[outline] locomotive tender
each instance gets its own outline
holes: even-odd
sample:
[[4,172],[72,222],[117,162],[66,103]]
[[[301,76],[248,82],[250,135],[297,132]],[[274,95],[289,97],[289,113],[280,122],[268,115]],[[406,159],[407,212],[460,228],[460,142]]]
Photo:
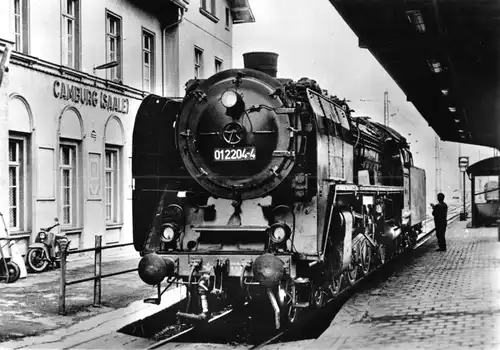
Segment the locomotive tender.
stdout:
[[188,81],[185,98],[167,98],[151,95],[146,97],[138,111],[133,134],[133,227],[135,249],[140,252],[139,275],[144,282],[158,287],[158,298],[148,302],[160,302],[162,281],[188,286],[188,310],[178,314],[188,319],[203,320],[210,315],[212,297],[234,304],[259,295],[272,307],[277,328],[294,321],[302,308],[319,307],[340,292],[343,285],[352,283],[391,256],[413,245],[425,219],[425,171],[414,167],[409,145],[399,133],[366,117],[354,117],[345,101],[326,94],[314,80],[304,78],[297,81],[276,78],[277,54],[256,52],[244,54],[245,68],[224,70],[204,80]]

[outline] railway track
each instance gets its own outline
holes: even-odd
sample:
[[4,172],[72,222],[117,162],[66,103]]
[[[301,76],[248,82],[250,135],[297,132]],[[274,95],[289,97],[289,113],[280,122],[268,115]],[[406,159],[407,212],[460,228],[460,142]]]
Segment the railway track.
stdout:
[[[163,347],[170,343],[174,343],[196,331],[198,327],[197,325],[180,325],[177,329],[171,328],[172,334],[164,336],[159,340],[142,349],[144,350],[158,349]],[[345,296],[356,288],[369,277],[388,265],[384,264],[376,267],[367,275],[359,279],[352,284],[344,288],[333,298],[325,302],[324,307],[326,307],[330,304],[345,298]],[[425,232],[419,235],[417,239],[417,243],[413,249],[416,249],[421,246],[431,238],[434,230],[432,217],[428,217],[424,222]],[[285,329],[268,337],[263,341],[255,345],[248,345],[248,349],[256,350],[262,348],[267,345],[275,343],[286,336],[289,330]],[[203,323],[206,324],[213,324],[224,319],[232,317],[236,314],[236,309],[228,309],[220,312]],[[459,215],[461,206],[455,206],[450,208],[448,216],[448,223],[453,222]],[[399,256],[397,255],[387,260],[388,263]],[[246,302],[244,306],[249,305]]]
[[[166,345],[170,343],[175,343],[184,338],[189,336],[189,334],[194,332],[198,329],[196,325],[189,325],[191,326],[186,326],[181,330],[143,348],[143,350],[159,349]],[[283,330],[268,337],[264,340],[255,345],[248,345],[248,349],[256,350],[261,348],[278,340],[286,333],[286,330]],[[227,309],[215,315],[208,320],[204,322],[204,326],[210,325],[227,318],[233,317],[237,311],[234,309]],[[244,307],[248,306],[248,303],[245,303]]]
[[[166,344],[173,342],[178,339],[185,336],[189,333],[194,331],[197,327],[194,325],[190,325],[172,335],[168,336],[145,348],[143,350],[157,349]],[[229,309],[224,311],[212,317],[207,321],[205,321],[208,325],[230,315],[234,312],[234,309]]]

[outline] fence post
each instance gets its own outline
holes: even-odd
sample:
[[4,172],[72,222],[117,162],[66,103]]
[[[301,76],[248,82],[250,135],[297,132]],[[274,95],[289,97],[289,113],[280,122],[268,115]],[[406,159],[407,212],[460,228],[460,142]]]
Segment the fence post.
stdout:
[[61,241],[60,248],[61,259],[60,264],[60,282],[59,305],[59,315],[65,315],[65,305],[66,283],[66,273],[67,251],[67,246],[68,248],[67,242]]
[[101,302],[101,274],[102,276],[101,268],[102,248],[101,250],[102,242],[102,235],[95,235],[95,256],[94,275],[95,279],[94,280],[94,306],[100,306]]

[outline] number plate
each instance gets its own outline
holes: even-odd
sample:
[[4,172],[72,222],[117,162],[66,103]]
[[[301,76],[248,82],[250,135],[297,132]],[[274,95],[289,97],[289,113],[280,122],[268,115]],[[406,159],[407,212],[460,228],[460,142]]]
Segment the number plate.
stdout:
[[255,160],[256,158],[255,151],[255,147],[245,147],[241,148],[214,148],[214,161],[234,161]]

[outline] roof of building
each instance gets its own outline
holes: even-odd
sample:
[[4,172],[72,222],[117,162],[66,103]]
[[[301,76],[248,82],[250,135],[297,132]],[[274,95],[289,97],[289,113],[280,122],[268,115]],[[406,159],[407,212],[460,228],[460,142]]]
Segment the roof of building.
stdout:
[[246,23],[250,23],[255,22],[255,18],[249,4],[249,0],[229,0],[231,7],[231,13],[233,20],[234,24]]
[[[187,10],[189,6],[190,0],[129,0],[133,3],[142,8],[145,8],[156,14],[162,21],[166,25],[176,22],[178,19],[177,12],[172,10],[172,5],[176,6],[181,9]],[[255,22],[255,18],[252,11],[248,0],[228,0],[229,2],[232,20],[234,24],[248,23]]]
[[500,1],[496,0],[457,1],[439,0],[329,0],[358,37],[360,47],[368,49],[395,81],[429,124],[444,141],[453,141],[500,148],[500,99],[499,66],[500,50]]

